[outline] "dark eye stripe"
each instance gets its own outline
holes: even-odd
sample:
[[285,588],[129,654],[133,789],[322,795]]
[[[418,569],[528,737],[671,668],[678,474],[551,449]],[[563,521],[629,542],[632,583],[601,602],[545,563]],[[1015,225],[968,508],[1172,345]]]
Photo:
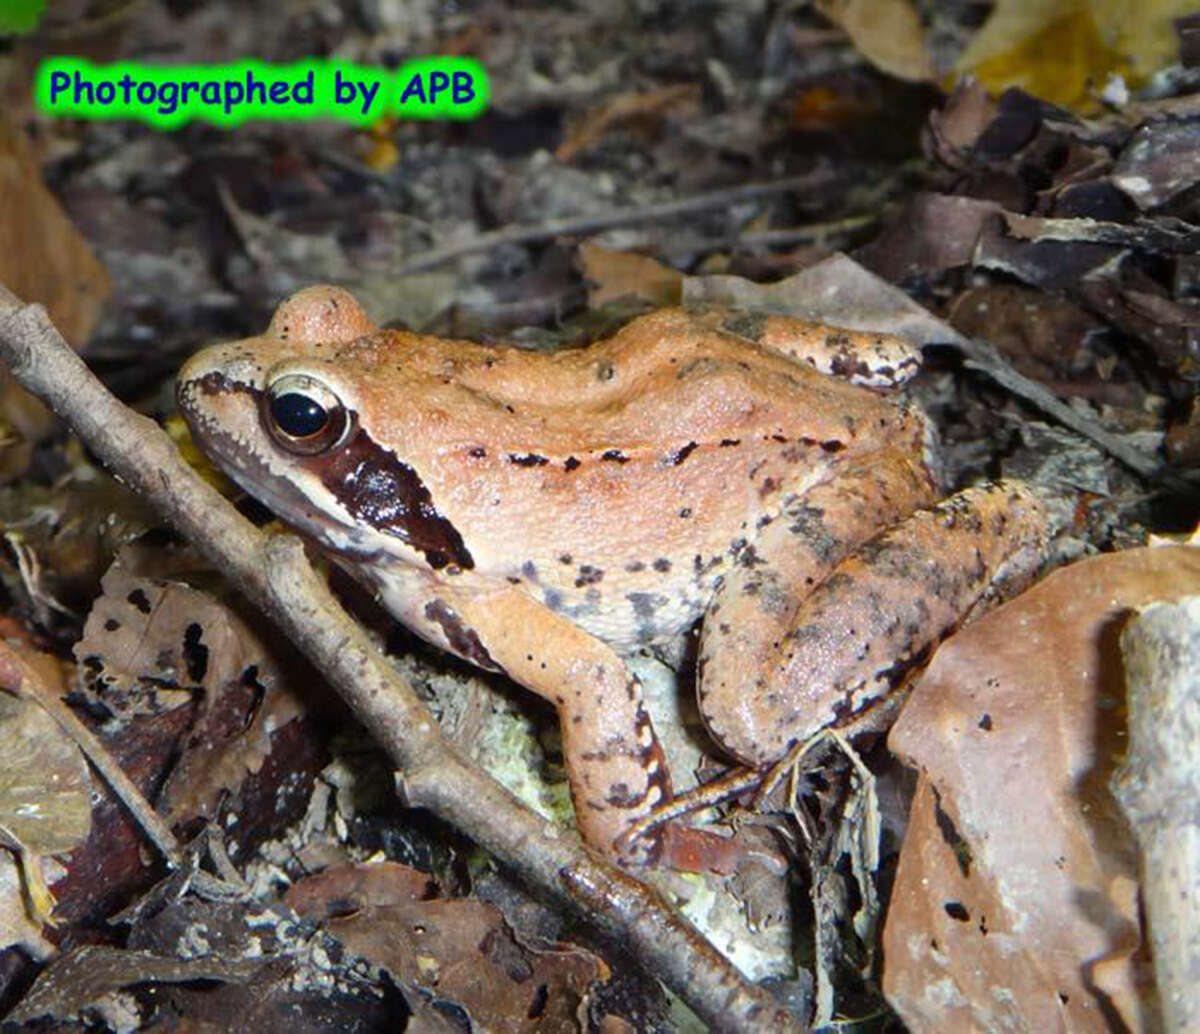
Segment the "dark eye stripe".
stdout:
[[356,520],[385,533],[393,535],[424,554],[430,566],[437,569],[453,564],[465,570],[474,568],[474,560],[455,526],[436,509],[431,493],[413,468],[403,462],[392,452],[375,443],[360,427],[345,445],[304,460],[334,497]]

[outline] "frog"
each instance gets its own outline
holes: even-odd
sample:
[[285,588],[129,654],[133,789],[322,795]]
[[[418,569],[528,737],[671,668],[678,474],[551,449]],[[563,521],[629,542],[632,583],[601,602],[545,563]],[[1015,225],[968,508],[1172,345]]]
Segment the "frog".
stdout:
[[827,326],[797,317],[698,306],[663,309],[639,316],[604,340],[550,352],[379,328],[343,287],[305,287],[279,305],[263,335],[205,348],[187,361],[177,378],[177,401],[195,442],[243,489],[318,544],[371,589],[388,612],[420,637],[480,668],[503,674],[555,705],[579,831],[587,844],[631,868],[663,860],[661,831],[625,836],[674,797],[670,772],[630,656],[694,639],[698,710],[716,745],[737,763],[764,770],[827,728],[852,736],[884,725],[908,673],[965,619],[1033,577],[1046,546],[1046,510],[1034,489],[1018,482],[991,482],[939,500],[926,452],[927,418],[897,391],[920,368],[920,350],[900,335]]

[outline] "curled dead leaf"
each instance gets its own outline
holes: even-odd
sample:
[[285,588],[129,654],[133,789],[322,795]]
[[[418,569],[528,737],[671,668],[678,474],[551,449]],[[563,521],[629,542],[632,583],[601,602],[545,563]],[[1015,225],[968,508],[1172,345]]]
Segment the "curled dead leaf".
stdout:
[[1184,546],[1106,554],[1063,569],[961,633],[939,650],[889,737],[889,747],[920,773],[884,936],[884,992],[912,1031],[1109,1031],[1105,1012],[1114,1007],[1131,1031],[1154,1030],[1154,1007],[1146,989],[1147,971],[1136,953],[1141,939],[1136,903],[1137,866],[1131,831],[1108,786],[1125,746],[1124,683],[1117,636],[1134,609],[1156,600],[1174,600],[1200,591],[1200,551]]

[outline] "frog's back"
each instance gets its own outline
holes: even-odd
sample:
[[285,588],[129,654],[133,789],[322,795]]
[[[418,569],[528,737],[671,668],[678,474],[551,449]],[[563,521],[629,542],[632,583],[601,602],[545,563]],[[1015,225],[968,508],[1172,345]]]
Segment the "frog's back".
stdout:
[[[765,519],[846,464],[879,450],[882,442],[917,442],[917,427],[905,410],[869,391],[846,383],[732,334],[701,328],[676,310],[643,318],[597,346],[545,354],[395,333],[357,346],[387,355],[395,374],[373,382],[379,397],[369,408],[392,423],[381,433],[429,489],[438,511],[460,533],[473,565],[470,576],[521,586],[552,609],[619,647],[670,638],[694,623],[716,583]],[[387,390],[411,402],[406,406],[386,405]]]
[[[897,407],[871,391],[816,371],[809,363],[712,326],[679,308],[644,315],[601,343],[547,353],[385,331],[366,354],[363,341],[346,346],[366,364],[386,362],[406,384],[386,376],[378,381],[378,392],[419,392],[426,401],[425,414],[437,413],[439,428],[411,427],[413,437],[443,450],[469,441],[485,426],[509,453],[562,459],[588,450],[665,453],[696,443],[784,438],[843,443],[855,437],[857,427],[893,419]],[[423,413],[409,408],[396,412],[399,422],[421,421]],[[397,425],[395,436],[407,437]]]

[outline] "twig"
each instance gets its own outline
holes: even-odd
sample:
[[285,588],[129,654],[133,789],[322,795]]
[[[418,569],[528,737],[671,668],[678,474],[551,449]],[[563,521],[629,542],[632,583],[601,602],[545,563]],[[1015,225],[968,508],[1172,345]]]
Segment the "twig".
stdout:
[[993,353],[987,345],[959,336],[953,343],[964,352],[966,368],[980,371],[1004,388],[1098,445],[1115,458],[1145,478],[1156,479],[1178,489],[1194,492],[1195,487],[1167,473],[1157,459],[1139,450],[1104,428],[1095,420],[1073,409],[1040,384],[1025,377]]
[[821,164],[812,172],[768,182],[718,190],[667,202],[554,220],[531,226],[513,226],[472,237],[467,240],[433,249],[398,268],[393,275],[398,278],[427,270],[457,258],[503,245],[527,243],[567,235],[581,235],[611,228],[661,220],[727,206],[758,197],[795,190],[812,189],[829,181],[831,174],[828,166]]
[[849,216],[829,221],[742,233],[727,242],[727,246],[734,246],[743,252],[760,248],[801,244],[824,243],[837,238],[843,238],[878,224],[879,216],[875,214]]
[[30,693],[80,749],[99,773],[115,796],[119,799],[143,831],[154,844],[172,868],[178,866],[180,858],[180,845],[169,827],[99,739],[69,708],[59,696],[38,680],[32,680],[28,687]]
[[747,981],[652,889],[589,853],[575,837],[528,811],[515,797],[472,764],[441,733],[437,723],[409,685],[399,678],[365,633],[337,604],[324,581],[313,572],[297,538],[260,533],[189,468],[156,423],[123,407],[103,387],[57,333],[41,305],[24,306],[0,286],[0,354],[23,385],[50,405],[120,480],[145,497],[257,606],[264,610],[339,691],[359,719],[403,772],[403,786],[410,804],[431,809],[484,846],[532,887],[547,893],[617,936],[646,969],[678,994],[702,1020],[718,1031],[798,1031],[803,1028],[762,989]]

